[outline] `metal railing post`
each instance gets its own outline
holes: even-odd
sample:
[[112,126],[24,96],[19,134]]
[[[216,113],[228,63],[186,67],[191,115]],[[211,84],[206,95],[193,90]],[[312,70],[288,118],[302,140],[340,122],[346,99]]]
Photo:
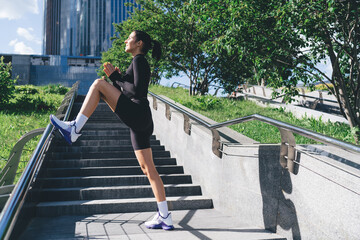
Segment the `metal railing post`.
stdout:
[[304,88],[301,88],[301,91],[303,96],[302,96],[305,101],[306,99],[306,97]]
[[294,173],[294,164],[296,152],[295,148],[296,146],[295,140],[294,136],[291,131],[289,131],[280,127],[277,128],[279,129],[281,136],[280,157],[280,163],[283,168],[287,168],[289,172]]
[[220,136],[218,131],[214,129],[211,129],[212,135],[212,150],[214,154],[220,158],[222,158],[222,145],[220,140]]
[[323,96],[321,91],[319,91],[319,100],[322,105],[324,101]]
[[185,114],[183,114],[184,120],[184,130],[186,134],[190,135],[191,133],[191,125],[189,116]]
[[171,115],[170,106],[167,104],[165,104],[166,109],[165,110],[165,115],[168,120],[171,120]]
[[156,111],[157,109],[157,100],[155,96],[153,96],[153,107]]

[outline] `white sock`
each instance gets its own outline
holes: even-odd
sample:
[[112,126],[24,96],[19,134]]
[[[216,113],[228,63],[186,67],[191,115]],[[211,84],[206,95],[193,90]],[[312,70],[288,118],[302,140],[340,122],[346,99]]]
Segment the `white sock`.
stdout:
[[76,132],[79,133],[87,121],[88,119],[89,118],[84,115],[80,113],[79,113],[76,118],[75,120],[76,124],[75,123],[76,128]]
[[167,217],[169,213],[168,212],[168,208],[167,201],[163,201],[161,202],[157,202],[159,212],[162,217],[165,218]]

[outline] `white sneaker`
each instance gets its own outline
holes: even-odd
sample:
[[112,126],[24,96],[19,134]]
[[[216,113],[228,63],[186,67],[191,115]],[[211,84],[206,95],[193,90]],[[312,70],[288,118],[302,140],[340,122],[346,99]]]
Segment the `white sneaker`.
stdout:
[[165,230],[173,230],[174,228],[172,220],[171,214],[170,212],[166,218],[165,218],[161,216],[159,212],[157,212],[153,219],[150,221],[145,222],[145,226],[150,229],[161,229],[161,228]]
[[55,116],[54,115],[50,115],[50,119],[51,123],[55,126],[55,128],[59,129],[59,130],[61,134],[70,145],[78,139],[78,138],[82,135],[76,132],[76,128],[75,121],[67,122],[66,120],[65,122],[60,120]]

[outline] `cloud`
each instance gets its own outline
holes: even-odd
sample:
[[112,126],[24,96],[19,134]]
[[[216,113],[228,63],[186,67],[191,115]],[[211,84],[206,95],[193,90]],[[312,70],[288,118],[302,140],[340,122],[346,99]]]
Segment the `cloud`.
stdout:
[[18,41],[18,39],[13,39],[15,40],[10,41],[9,46],[13,46],[14,47],[14,51],[15,53],[24,54],[33,54],[35,53],[33,49],[25,44],[24,42]]
[[0,12],[0,19],[5,18],[10,20],[22,18],[24,14],[28,13],[39,14],[38,0],[0,0],[0,7],[1,5]]
[[32,28],[25,29],[25,28],[20,27],[17,29],[17,33],[20,37],[24,37],[27,40],[33,42],[37,44],[41,44],[41,42],[33,33],[34,29]]

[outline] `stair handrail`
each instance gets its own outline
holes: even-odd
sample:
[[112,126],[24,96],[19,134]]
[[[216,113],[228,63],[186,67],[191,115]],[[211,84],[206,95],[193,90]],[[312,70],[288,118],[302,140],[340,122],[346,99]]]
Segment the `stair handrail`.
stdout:
[[295,133],[319,142],[330,145],[357,153],[360,153],[360,146],[349,143],[318,133],[277,120],[259,114],[255,114],[230,120],[224,122],[212,124],[209,123],[177,105],[149,91],[149,95],[151,95],[153,99],[153,108],[157,111],[157,104],[156,99],[157,99],[164,103],[166,108],[165,116],[170,120],[170,107],[182,113],[184,117],[184,131],[190,135],[191,129],[191,125],[189,121],[189,118],[203,126],[211,130],[213,136],[212,149],[214,154],[220,158],[222,158],[222,154],[223,144],[220,140],[220,135],[216,129],[236,124],[254,120],[258,120],[274,126],[279,129],[281,136],[280,159],[280,164],[294,174],[294,161],[296,160],[295,139],[292,133]]
[[[53,132],[54,128],[51,124],[48,124],[33,154],[20,178],[13,190],[12,193],[2,211],[0,215],[0,238],[1,240],[10,238],[13,229],[30,187],[35,180],[42,164],[43,160],[43,155],[47,148]],[[70,91],[65,95],[62,106],[60,106],[59,109],[66,104],[67,106],[65,114],[60,113],[60,117],[64,116],[63,117],[64,121],[68,119],[74,102],[77,95],[77,93],[79,82],[76,82],[72,87]]]

